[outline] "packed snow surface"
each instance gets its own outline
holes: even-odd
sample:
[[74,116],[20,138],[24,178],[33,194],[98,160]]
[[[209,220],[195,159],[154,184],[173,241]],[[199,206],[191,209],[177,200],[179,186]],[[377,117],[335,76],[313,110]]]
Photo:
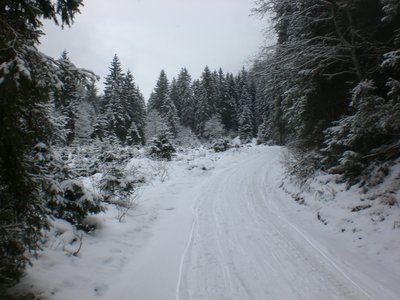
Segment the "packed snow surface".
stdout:
[[[352,240],[354,232],[341,232],[339,226],[331,223],[325,225],[315,217],[313,207],[296,203],[288,191],[283,188],[284,176],[281,161],[284,147],[248,147],[222,154],[182,155],[168,165],[168,179],[157,180],[143,189],[138,207],[120,224],[111,215],[115,212],[111,209],[99,218],[103,225],[94,236],[85,236],[79,256],[66,256],[58,247],[49,247],[21,283],[33,285],[38,293],[49,299],[101,299],[176,300],[203,299],[207,300],[282,299],[400,299],[400,264],[399,229],[388,229],[385,241],[391,241],[391,248],[380,249],[379,235],[364,239],[364,249]],[[341,216],[334,218],[336,209],[331,208],[332,220],[339,220]],[[381,261],[378,251],[387,258]],[[130,164],[140,164],[140,160],[135,160]]]

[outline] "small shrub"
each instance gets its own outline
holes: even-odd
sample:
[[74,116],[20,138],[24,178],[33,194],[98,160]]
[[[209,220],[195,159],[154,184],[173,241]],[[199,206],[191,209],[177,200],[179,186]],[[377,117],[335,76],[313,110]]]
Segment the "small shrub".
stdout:
[[103,195],[105,201],[116,206],[118,213],[117,217],[118,221],[122,222],[123,218],[127,215],[128,211],[133,208],[137,205],[137,197],[138,197],[136,184],[139,181],[133,176],[129,176],[123,173],[117,165],[113,165],[104,175],[100,182],[100,190]]
[[175,149],[169,141],[166,135],[160,135],[159,137],[152,140],[151,140],[150,144],[149,153],[150,156],[156,159],[160,159],[171,160],[174,153],[176,153]]
[[99,213],[105,209],[101,205],[101,197],[98,195],[86,189],[80,181],[67,179],[63,181],[56,187],[54,187],[55,194],[49,201],[47,206],[50,210],[52,215],[58,218],[64,219],[74,225],[79,229],[90,231],[90,228],[84,225],[83,221],[88,215]]
[[221,139],[219,140],[218,140],[212,144],[212,147],[215,152],[222,152],[226,151],[231,148],[231,146],[228,140],[225,140]]

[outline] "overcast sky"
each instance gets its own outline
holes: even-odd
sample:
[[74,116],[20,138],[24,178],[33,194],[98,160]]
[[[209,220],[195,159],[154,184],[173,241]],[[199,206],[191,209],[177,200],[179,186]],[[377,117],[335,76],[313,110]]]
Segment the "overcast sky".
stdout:
[[41,51],[51,56],[58,58],[63,50],[67,50],[72,61],[79,67],[93,70],[103,81],[115,53],[119,56],[124,70],[130,69],[146,98],[153,89],[161,69],[165,70],[170,80],[179,73],[181,67],[186,67],[193,78],[198,78],[206,65],[213,69],[223,68],[225,72],[237,72],[256,53],[263,42],[263,30],[267,22],[251,15],[251,10],[254,6],[254,0],[88,0],[84,0],[84,5],[71,28],[61,29],[46,22],[45,31],[46,35],[41,39]]

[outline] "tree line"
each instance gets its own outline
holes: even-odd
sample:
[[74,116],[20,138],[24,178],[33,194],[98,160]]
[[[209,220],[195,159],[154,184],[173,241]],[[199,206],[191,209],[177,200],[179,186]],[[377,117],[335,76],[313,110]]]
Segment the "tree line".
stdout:
[[[65,137],[61,144],[68,145],[75,143],[86,143],[92,140],[97,140],[124,145],[145,145],[147,140],[160,134],[168,136],[172,139],[179,139],[180,133],[188,130],[198,138],[204,141],[210,141],[228,136],[233,137],[239,135],[243,142],[248,142],[257,135],[257,130],[263,115],[258,107],[261,100],[257,98],[257,89],[254,78],[243,68],[238,74],[224,73],[222,69],[211,71],[209,67],[205,67],[199,79],[193,79],[186,68],[182,68],[176,78],[168,79],[165,71],[161,70],[159,77],[146,105],[144,97],[135,83],[132,74],[129,70],[124,74],[119,57],[115,55],[109,68],[109,73],[105,79],[104,93],[99,95],[94,80],[87,86],[80,85],[76,79],[66,76],[63,69],[59,71],[62,76],[62,86],[54,95],[53,115],[58,119],[62,129],[60,135]],[[63,52],[59,61],[66,65],[71,64],[67,52]]]
[[[367,183],[373,169],[387,175],[389,165],[397,162],[400,154],[400,6],[397,0],[258,0],[255,13],[272,16],[277,39],[277,45],[264,48],[249,70],[242,69],[238,74],[224,73],[223,69],[215,70],[205,67],[199,79],[193,79],[186,68],[182,68],[178,75],[170,80],[162,69],[147,104],[130,70],[124,72],[117,56],[113,58],[104,85],[104,92],[100,96],[96,86],[97,76],[89,71],[78,68],[71,62],[66,51],[56,60],[38,51],[37,47],[42,30],[42,19],[49,19],[61,26],[71,25],[83,2],[74,0],[5,0],[0,6],[0,263],[0,295],[20,277],[28,261],[26,251],[38,251],[43,230],[50,226],[49,216],[65,219],[80,228],[86,214],[102,212],[101,199],[87,191],[77,178],[52,151],[52,147],[91,144],[96,141],[103,145],[142,146],[158,136],[179,142],[183,135],[190,134],[203,141],[212,141],[222,138],[239,136],[243,144],[256,137],[260,143],[287,145],[297,156],[296,172],[302,176],[319,169],[341,174],[349,183]],[[103,155],[105,165],[113,155],[110,150]]]
[[317,168],[340,174],[350,183],[367,182],[372,170],[398,158],[400,154],[400,6],[399,1],[385,0],[295,0],[259,0],[255,12],[264,16],[272,16],[278,44],[272,47],[265,47],[254,64],[252,71],[262,94],[263,122],[260,128],[260,138],[279,144],[290,145],[294,151],[301,152],[300,168],[312,163]]

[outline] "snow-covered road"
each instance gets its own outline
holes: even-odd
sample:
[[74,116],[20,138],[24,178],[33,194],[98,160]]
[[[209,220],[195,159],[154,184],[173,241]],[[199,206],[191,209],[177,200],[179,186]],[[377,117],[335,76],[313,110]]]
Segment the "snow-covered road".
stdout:
[[370,297],[366,291],[353,282],[327,257],[316,248],[281,214],[279,202],[283,200],[277,191],[279,183],[277,176],[278,154],[259,153],[209,178],[207,187],[196,201],[194,225],[185,256],[176,298],[181,299],[366,299]]
[[282,172],[279,161],[282,148],[270,147],[243,155],[231,156],[229,162],[222,162],[210,175],[193,178],[184,177],[158,192],[165,197],[164,206],[159,209],[163,212],[155,223],[147,243],[133,258],[102,297],[106,299],[177,300],[203,299],[207,300],[286,299],[396,299],[396,295],[384,288],[365,274],[357,275],[352,266],[344,262],[343,251],[328,251],[324,245],[292,218],[287,203],[292,200],[279,188]]

